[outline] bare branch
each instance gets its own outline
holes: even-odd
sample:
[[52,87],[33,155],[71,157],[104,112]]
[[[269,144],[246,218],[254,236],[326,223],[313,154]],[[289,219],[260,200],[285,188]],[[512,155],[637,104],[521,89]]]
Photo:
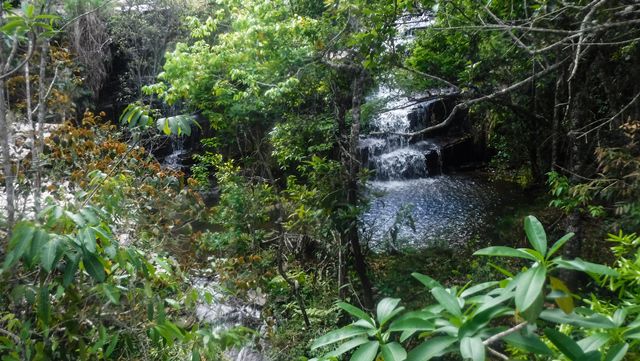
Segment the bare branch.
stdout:
[[488,346],[492,344],[513,333],[517,332],[523,328],[527,326],[528,322],[525,321],[511,328],[497,334],[483,341],[484,346]]
[[435,125],[423,129],[419,131],[407,133],[389,133],[392,134],[413,137],[418,135],[430,133],[443,129],[450,125],[459,111],[465,109],[474,104],[496,98],[507,94],[529,84],[532,81],[548,74],[552,72],[564,64],[569,58],[565,58],[557,63],[529,77],[499,91],[477,98],[468,100],[458,104],[453,108],[451,112],[444,121]]

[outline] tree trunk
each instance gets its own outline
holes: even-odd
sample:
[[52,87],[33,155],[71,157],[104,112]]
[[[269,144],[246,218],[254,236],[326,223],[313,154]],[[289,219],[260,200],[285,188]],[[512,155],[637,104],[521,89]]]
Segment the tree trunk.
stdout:
[[49,49],[49,43],[48,39],[43,39],[42,43],[40,63],[39,76],[38,116],[38,129],[37,134],[38,144],[33,148],[38,150],[34,154],[33,160],[35,177],[34,188],[34,205],[36,214],[40,213],[41,205],[41,194],[42,180],[41,159],[40,159],[44,149],[43,129],[47,108],[46,100],[47,96],[46,73],[46,69],[47,57]]
[[0,80],[0,140],[2,148],[3,160],[3,168],[5,180],[7,227],[9,234],[15,222],[15,211],[14,188],[14,178],[11,164],[10,153],[10,143],[11,139],[10,132],[10,125],[7,120],[7,109],[5,101],[5,84],[4,80]]
[[[348,169],[348,180],[347,199],[349,206],[354,208],[358,206],[358,178],[360,166],[357,147],[359,139],[361,115],[361,107],[364,97],[364,88],[365,74],[362,69],[355,77],[353,81],[352,123],[349,140]],[[373,299],[371,283],[367,274],[367,268],[360,242],[358,233],[357,220],[353,219],[350,225],[347,234],[354,260],[354,266],[360,280],[362,287],[364,307],[370,310],[373,309]]]

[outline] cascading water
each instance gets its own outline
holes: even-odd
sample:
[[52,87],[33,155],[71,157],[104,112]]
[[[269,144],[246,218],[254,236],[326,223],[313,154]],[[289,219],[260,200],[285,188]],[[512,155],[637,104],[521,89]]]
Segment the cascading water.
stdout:
[[[361,138],[359,146],[364,166],[373,172],[373,178],[367,185],[368,194],[372,197],[369,209],[361,218],[361,235],[364,241],[370,241],[374,248],[424,247],[442,241],[448,244],[464,241],[479,235],[493,217],[507,208],[504,204],[506,199],[516,199],[512,189],[489,181],[484,177],[471,174],[442,174],[447,165],[444,160],[443,138],[433,138],[412,142],[401,134],[417,131],[438,121],[434,110],[437,102],[451,94],[452,89],[432,89],[424,94],[410,94],[393,87],[391,82],[384,82],[366,101],[385,105],[370,122],[371,133]],[[395,44],[409,45],[415,36],[416,30],[430,26],[429,15],[405,16],[397,26],[399,36]]]
[[166,156],[162,164],[167,168],[174,170],[181,170],[183,167],[183,163],[182,165],[183,158],[188,152],[185,146],[185,138],[181,136],[173,135],[168,139],[170,139],[172,151],[169,155]]
[[[395,180],[419,178],[429,175],[427,165],[425,143],[409,144],[407,137],[400,134],[412,131],[409,115],[414,109],[415,105],[411,106],[414,101],[402,95],[400,90],[390,88],[382,85],[373,96],[369,97],[368,101],[382,102],[386,104],[385,110],[379,113],[371,122],[372,129],[378,135],[361,139],[360,144],[360,150],[366,155],[368,168],[374,171],[377,180]],[[420,104],[427,109],[429,104],[435,100]],[[434,142],[428,146],[437,146]]]

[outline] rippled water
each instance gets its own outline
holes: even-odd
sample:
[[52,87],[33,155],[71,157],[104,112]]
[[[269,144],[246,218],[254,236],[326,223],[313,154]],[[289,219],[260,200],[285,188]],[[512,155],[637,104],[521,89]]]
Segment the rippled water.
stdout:
[[451,245],[459,244],[473,237],[481,237],[496,218],[505,212],[507,207],[520,201],[514,185],[491,182],[484,177],[472,174],[461,175],[445,175],[434,177],[397,181],[374,181],[369,183],[368,191],[372,199],[370,208],[362,217],[362,240],[369,240],[372,247],[379,249],[397,249],[409,247],[419,248],[438,244]]

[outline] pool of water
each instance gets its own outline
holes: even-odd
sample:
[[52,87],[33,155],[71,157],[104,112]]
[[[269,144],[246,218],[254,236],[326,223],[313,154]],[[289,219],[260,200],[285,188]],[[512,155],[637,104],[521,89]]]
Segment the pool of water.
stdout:
[[370,207],[361,218],[361,234],[363,242],[368,242],[370,247],[381,250],[387,249],[420,248],[437,245],[443,246],[460,244],[474,237],[485,237],[492,226],[499,217],[508,213],[524,200],[515,185],[501,182],[492,182],[486,176],[470,173],[468,174],[448,175],[397,181],[371,181],[367,187],[367,192],[371,198]]

